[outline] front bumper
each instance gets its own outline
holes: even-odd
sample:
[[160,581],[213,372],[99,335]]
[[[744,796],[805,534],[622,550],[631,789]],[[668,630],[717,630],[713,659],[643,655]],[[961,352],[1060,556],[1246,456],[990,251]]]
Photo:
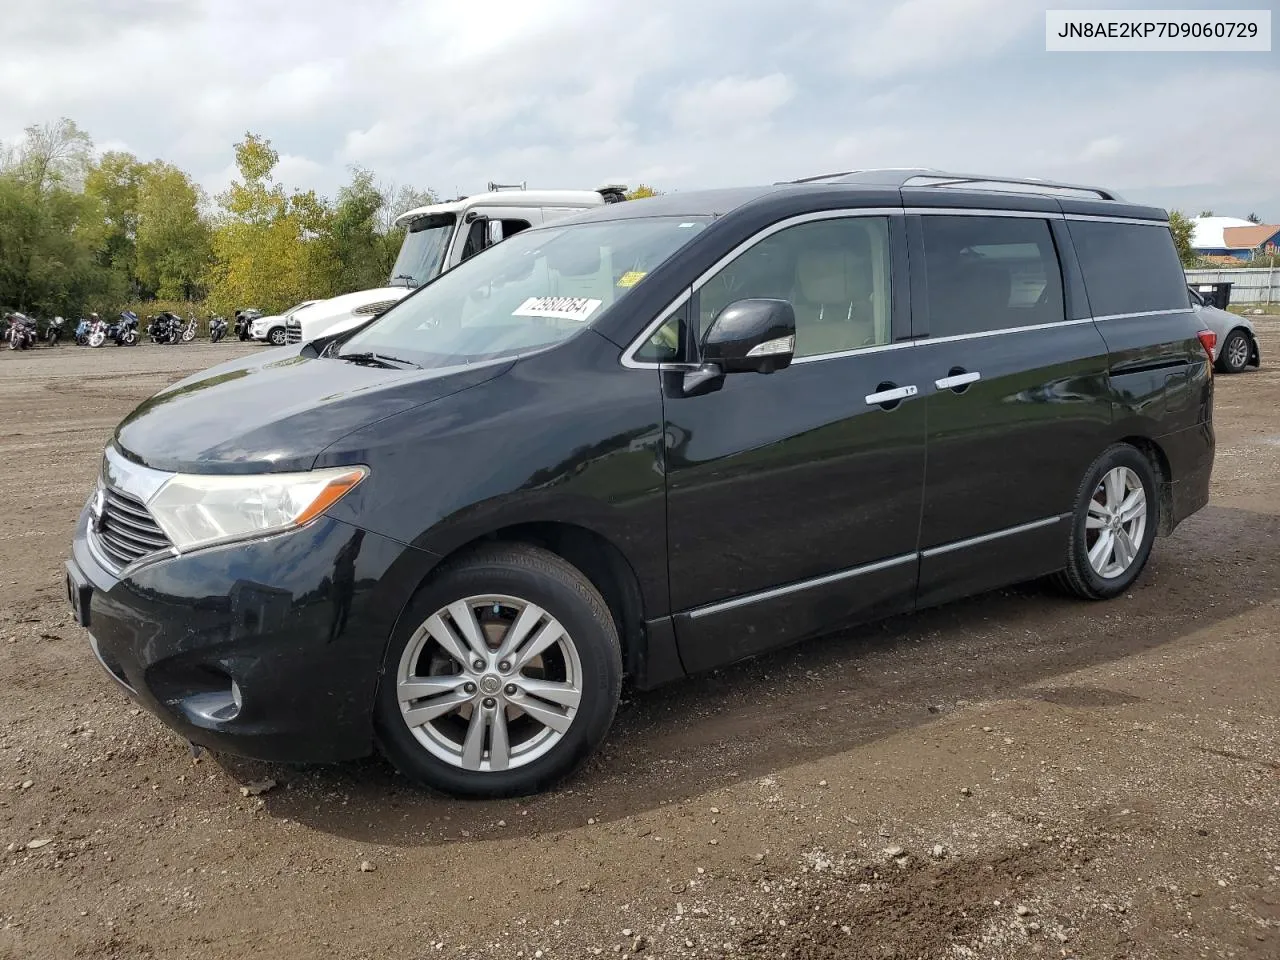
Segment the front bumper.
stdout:
[[316,762],[350,759],[368,754],[373,744],[372,712],[384,651],[397,617],[431,563],[430,555],[325,516],[293,533],[158,560],[118,578],[88,548],[88,509],[78,522],[67,572],[69,599],[89,631],[89,645],[102,666],[129,695],[190,741],[213,749],[271,761]]

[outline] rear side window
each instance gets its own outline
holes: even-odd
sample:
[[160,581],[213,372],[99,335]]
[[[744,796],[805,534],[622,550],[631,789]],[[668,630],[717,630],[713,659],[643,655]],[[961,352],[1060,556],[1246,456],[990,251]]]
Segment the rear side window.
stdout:
[[1068,226],[1082,271],[1092,313],[1097,317],[1161,310],[1188,309],[1188,298],[1186,280],[1170,233],[1167,226],[1068,220]]
[[1033,218],[928,215],[921,218],[925,250],[930,336],[935,338],[985,332],[1057,322],[1065,319],[1060,266],[1048,222]]

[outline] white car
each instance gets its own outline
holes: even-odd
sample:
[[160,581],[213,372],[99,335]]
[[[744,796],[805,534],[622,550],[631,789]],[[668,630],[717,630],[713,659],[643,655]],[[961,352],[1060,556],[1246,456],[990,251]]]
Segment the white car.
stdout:
[[255,340],[267,342],[274,346],[284,345],[286,341],[286,326],[288,318],[298,311],[320,301],[314,300],[305,300],[280,314],[260,317],[254,320],[250,327],[250,337]]
[[1212,330],[1216,336],[1214,352],[1215,367],[1222,373],[1239,373],[1251,365],[1260,368],[1260,350],[1252,322],[1245,317],[1221,309],[1208,303],[1194,287],[1188,287],[1193,308],[1208,330]]
[[625,187],[613,185],[591,190],[556,190],[496,189],[493,183],[489,192],[414,209],[399,216],[396,223],[408,228],[387,286],[347,294],[317,302],[292,316],[286,324],[286,343],[307,342],[358,326],[389,308],[417,288],[471,256],[527,228],[583,212],[603,204],[624,201]]

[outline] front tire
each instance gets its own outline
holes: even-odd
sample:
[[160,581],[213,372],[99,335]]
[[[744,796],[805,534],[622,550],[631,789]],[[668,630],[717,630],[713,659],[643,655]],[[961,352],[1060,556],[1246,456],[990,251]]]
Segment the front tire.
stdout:
[[267,338],[271,345],[276,346],[284,346],[286,343],[286,333],[284,329],[280,327],[275,327],[270,330]]
[[1110,599],[1127,591],[1144,569],[1150,554],[1159,519],[1157,482],[1150,461],[1132,445],[1113,444],[1097,458],[1086,473],[1078,491],[1067,550],[1067,564],[1058,577],[1060,585],[1081,598],[1095,600]]
[[582,573],[557,555],[533,546],[516,544],[488,546],[443,571],[420,590],[408,606],[388,650],[375,710],[379,746],[390,761],[409,779],[461,797],[514,797],[542,790],[578,767],[605,738],[618,704],[622,672],[620,643],[614,621],[603,598]]
[[1251,344],[1248,336],[1243,330],[1237,329],[1229,333],[1221,349],[1216,365],[1217,369],[1223,373],[1233,374],[1242,372],[1247,366],[1251,352]]

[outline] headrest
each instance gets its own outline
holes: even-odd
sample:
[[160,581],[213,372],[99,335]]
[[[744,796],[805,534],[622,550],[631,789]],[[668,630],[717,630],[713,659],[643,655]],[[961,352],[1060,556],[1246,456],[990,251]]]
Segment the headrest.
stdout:
[[811,303],[826,304],[851,303],[855,297],[852,279],[855,259],[847,251],[837,248],[803,250],[798,254],[796,265],[796,285],[800,300]]

